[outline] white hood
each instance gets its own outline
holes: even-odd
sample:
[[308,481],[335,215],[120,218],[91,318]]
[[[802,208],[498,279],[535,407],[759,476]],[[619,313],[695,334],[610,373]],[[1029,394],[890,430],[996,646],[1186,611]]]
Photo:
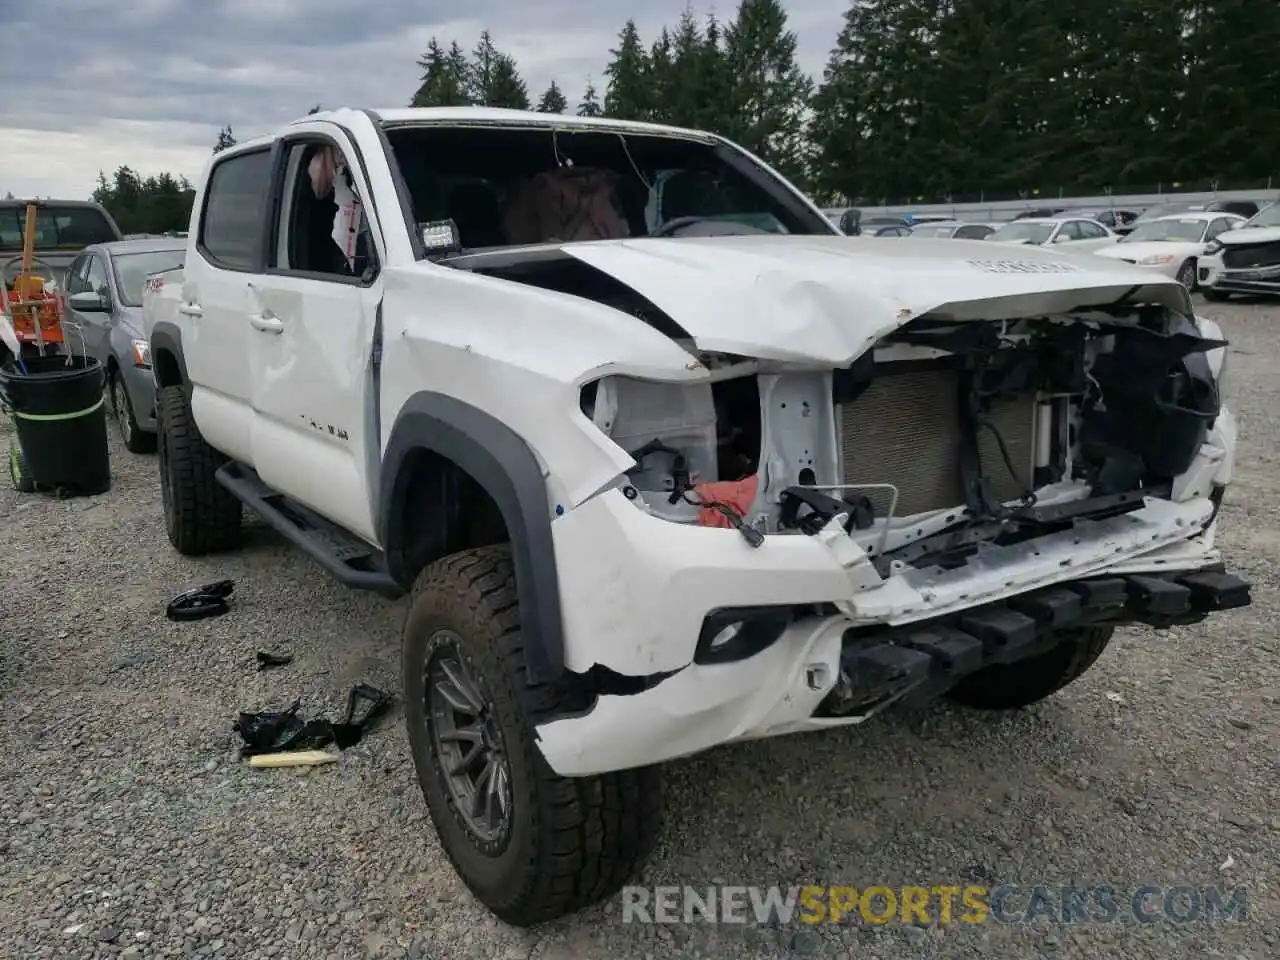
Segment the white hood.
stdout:
[[903,238],[891,245],[867,238],[790,236],[615,240],[564,245],[561,251],[617,279],[646,297],[691,335],[699,349],[765,359],[847,366],[880,338],[925,313],[946,320],[997,320],[1053,315],[1112,302],[1128,293],[1191,315],[1191,303],[1183,286],[1143,268],[1086,254],[1065,254],[1028,246],[1016,251],[985,241]]
[[1115,259],[1127,259],[1137,262],[1148,256],[1168,256],[1173,260],[1197,255],[1203,250],[1204,244],[1195,242],[1171,241],[1145,241],[1143,242],[1123,242],[1096,250],[1094,255]]
[[1264,243],[1280,241],[1280,227],[1239,227],[1234,230],[1227,231],[1219,235],[1218,241],[1228,246],[1239,244]]

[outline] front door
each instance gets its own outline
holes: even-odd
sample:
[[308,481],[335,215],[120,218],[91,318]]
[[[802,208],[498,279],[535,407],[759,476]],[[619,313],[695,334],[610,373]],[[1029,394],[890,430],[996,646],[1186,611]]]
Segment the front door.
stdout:
[[[331,196],[315,197],[309,170],[311,158],[318,148],[336,148],[344,158],[356,155],[340,132],[329,124],[315,123],[287,140],[282,158],[279,226],[265,275],[253,279],[249,287],[250,372],[252,380],[253,424],[251,442],[254,467],[263,481],[372,543],[376,543],[372,480],[377,461],[376,384],[372,368],[374,331],[381,292],[379,242],[369,217],[357,220],[359,256],[348,262],[333,235],[337,211]],[[363,172],[352,168],[355,195],[369,196]]]
[[203,207],[195,256],[189,256],[183,268],[178,311],[187,370],[192,389],[192,405],[203,436],[212,446],[238,461],[252,465],[251,433],[252,413],[252,382],[249,369],[250,329],[248,325],[250,282],[261,275],[265,210],[271,179],[271,150],[265,147],[231,154],[216,161],[206,181],[205,195],[196,199]]

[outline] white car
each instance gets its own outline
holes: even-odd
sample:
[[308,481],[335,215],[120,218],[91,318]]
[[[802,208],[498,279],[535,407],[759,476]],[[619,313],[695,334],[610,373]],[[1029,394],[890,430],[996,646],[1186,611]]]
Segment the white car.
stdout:
[[1042,246],[1052,246],[1065,252],[1089,252],[1116,243],[1120,236],[1098,221],[1086,218],[1023,218],[1002,225],[985,239],[990,242]]
[[[474,896],[508,924],[536,924],[617,894],[654,846],[662,817],[661,764],[727,743],[859,724],[892,705],[944,696],[977,709],[1010,709],[1043,699],[1083,675],[1123,624],[1186,625],[1251,602],[1249,584],[1227,573],[1213,537],[1236,448],[1235,419],[1219,400],[1227,345],[1179,284],[1128,264],[962,240],[881,242],[842,235],[811,201],[744,149],[710,132],[479,107],[320,112],[212,155],[197,185],[184,267],[148,278],[144,307],[159,413],[159,480],[169,542],[187,556],[235,547],[245,506],[346,585],[405,600],[401,676],[410,755],[442,848]],[[1127,641],[1163,652],[1145,631]]]
[[1245,218],[1235,214],[1220,212],[1195,212],[1162,217],[1140,223],[1116,244],[1094,251],[1096,255],[1124,261],[1151,268],[1177,280],[1191,291],[1197,287],[1197,266],[1208,245],[1225,233],[1245,222]]
[[1265,208],[1236,228],[1219,236],[1206,250],[1199,263],[1199,282],[1206,299],[1223,300],[1233,293],[1280,296],[1280,202]]

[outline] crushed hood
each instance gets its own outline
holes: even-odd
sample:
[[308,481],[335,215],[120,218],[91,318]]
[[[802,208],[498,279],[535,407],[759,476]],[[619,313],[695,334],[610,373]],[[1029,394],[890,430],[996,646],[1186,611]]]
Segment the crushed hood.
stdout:
[[781,361],[849,365],[877,340],[925,313],[942,320],[999,320],[1054,315],[1111,303],[1129,294],[1137,301],[1162,303],[1189,316],[1193,309],[1182,285],[1142,268],[1106,258],[965,240],[902,238],[891,244],[863,237],[752,236],[738,237],[616,240],[562,245],[560,250],[636,290],[688,332],[699,349]]

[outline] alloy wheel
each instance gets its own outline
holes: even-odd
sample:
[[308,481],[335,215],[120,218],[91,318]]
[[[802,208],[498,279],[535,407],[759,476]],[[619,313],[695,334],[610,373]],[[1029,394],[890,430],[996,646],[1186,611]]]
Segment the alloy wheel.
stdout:
[[483,846],[503,843],[510,832],[512,807],[511,773],[502,735],[494,714],[492,701],[479,677],[461,653],[461,638],[450,630],[439,630],[428,644],[434,650],[426,665],[425,690],[428,723],[439,776],[453,808],[466,831]]

